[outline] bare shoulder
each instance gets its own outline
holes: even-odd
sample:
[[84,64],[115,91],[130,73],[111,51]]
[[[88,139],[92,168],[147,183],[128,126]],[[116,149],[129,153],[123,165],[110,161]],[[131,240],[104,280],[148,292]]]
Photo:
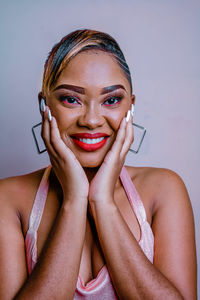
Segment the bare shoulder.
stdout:
[[24,239],[28,226],[29,216],[34,199],[35,194],[43,173],[42,169],[29,174],[7,178],[0,180],[0,246],[0,279],[1,277],[0,286],[0,299],[11,299],[24,283],[27,278],[27,271],[25,247],[24,245],[25,239]]
[[126,167],[129,173],[139,192],[144,195],[144,200],[151,202],[152,209],[154,214],[160,208],[170,202],[174,205],[178,204],[178,202],[185,205],[190,206],[190,201],[187,190],[185,184],[180,175],[175,172],[171,170],[166,168],[144,167]]
[[151,184],[157,185],[159,184],[166,185],[174,183],[179,185],[180,184],[184,184],[183,181],[179,175],[175,172],[171,170],[166,168],[146,167],[137,167],[125,166],[128,171],[132,179],[134,179],[145,180],[146,184],[148,182]]
[[20,207],[24,205],[24,201],[28,201],[33,197],[41,179],[44,170],[41,169],[31,173],[19,176],[15,176],[6,178],[0,180],[0,208],[3,207],[12,207],[16,209],[20,209]]
[[196,253],[194,220],[192,208],[186,187],[181,177],[175,172],[171,170],[162,168],[150,168],[128,168],[129,173],[140,194],[143,196],[142,199],[147,212],[147,216],[150,215],[149,219],[154,236],[154,266],[165,276],[169,279],[180,292],[183,295],[184,299],[196,299],[197,273]]

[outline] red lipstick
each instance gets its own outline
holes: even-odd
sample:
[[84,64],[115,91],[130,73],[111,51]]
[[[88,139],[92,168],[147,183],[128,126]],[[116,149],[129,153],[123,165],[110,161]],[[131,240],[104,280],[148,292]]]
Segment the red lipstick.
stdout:
[[107,134],[101,133],[97,133],[93,134],[89,133],[79,133],[71,135],[71,139],[72,138],[74,143],[80,147],[82,149],[86,151],[94,151],[99,149],[103,147],[105,144],[109,136]]

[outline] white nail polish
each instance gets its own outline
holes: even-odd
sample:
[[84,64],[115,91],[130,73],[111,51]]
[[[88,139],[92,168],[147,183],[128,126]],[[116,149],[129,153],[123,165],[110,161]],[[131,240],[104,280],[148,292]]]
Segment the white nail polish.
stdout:
[[42,112],[45,112],[46,107],[44,99],[42,97],[40,104],[40,108]]
[[52,118],[50,110],[48,110],[48,115],[49,121],[50,123]]
[[131,111],[132,117],[134,115],[135,107],[133,103],[131,106]]
[[130,110],[128,110],[126,118],[126,122],[128,122],[130,117],[130,112],[131,114]]

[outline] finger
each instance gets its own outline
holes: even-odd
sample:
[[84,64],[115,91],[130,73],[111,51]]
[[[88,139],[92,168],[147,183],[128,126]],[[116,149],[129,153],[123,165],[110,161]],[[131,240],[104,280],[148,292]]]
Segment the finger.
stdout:
[[42,130],[41,135],[45,144],[47,150],[50,156],[56,157],[56,153],[53,148],[50,141],[50,125],[48,117],[48,107],[46,107],[46,109],[43,115]]
[[117,134],[115,142],[114,142],[112,147],[111,149],[112,155],[119,157],[120,153],[124,143],[126,131],[127,122],[126,122],[125,118],[124,118],[121,123]]
[[50,141],[52,146],[58,157],[60,157],[64,162],[68,161],[68,163],[73,163],[74,160],[76,160],[76,158],[74,154],[70,149],[64,142],[61,137],[59,129],[55,117],[52,116],[52,118],[50,124]]
[[127,124],[126,131],[125,140],[121,150],[120,157],[121,159],[125,159],[125,157],[129,150],[131,145],[132,144],[134,139],[133,130],[133,126],[132,124],[133,118],[131,115],[130,119]]
[[56,119],[53,116],[50,123],[50,140],[51,144],[53,147],[55,151],[59,156],[64,157],[66,153],[67,150],[68,152],[68,148],[61,138],[59,129],[57,125]]

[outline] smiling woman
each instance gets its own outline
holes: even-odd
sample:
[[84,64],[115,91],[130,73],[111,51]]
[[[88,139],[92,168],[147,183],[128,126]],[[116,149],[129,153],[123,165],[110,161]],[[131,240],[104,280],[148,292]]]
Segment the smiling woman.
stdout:
[[126,155],[133,141],[133,129],[132,124],[135,99],[133,94],[130,72],[120,48],[116,41],[106,33],[90,30],[77,30],[64,37],[51,51],[45,65],[42,90],[38,95],[42,120],[42,135],[52,164],[46,168],[27,175],[2,180],[0,187],[0,217],[1,221],[0,232],[0,299],[149,299],[196,299],[196,259],[193,215],[187,191],[183,182],[179,176],[170,170],[145,167],[125,167],[124,163]]
[[[103,51],[99,51],[92,49],[90,44],[90,50],[83,50],[70,61],[65,61],[66,66],[59,77],[49,90],[44,86],[39,98],[43,96],[53,115],[57,121],[61,137],[72,151],[83,167],[98,167],[113,143],[116,137],[116,133],[119,128],[120,122],[134,102],[134,96],[131,95],[131,85],[120,66],[112,55]],[[93,141],[97,138],[101,138],[101,140]]]

